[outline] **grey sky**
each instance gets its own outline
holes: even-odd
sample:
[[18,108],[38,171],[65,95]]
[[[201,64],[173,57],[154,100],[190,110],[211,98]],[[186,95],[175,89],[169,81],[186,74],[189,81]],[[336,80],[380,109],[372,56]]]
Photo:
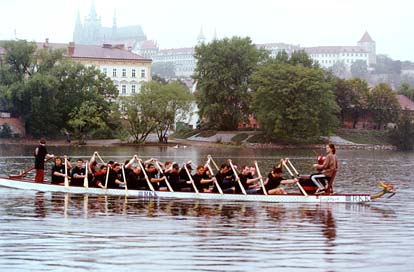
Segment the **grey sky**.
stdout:
[[[95,0],[95,6],[104,26],[112,26],[113,15],[116,9],[118,26],[141,25],[148,38],[156,40],[161,48],[189,47],[194,45],[201,27],[208,41],[212,39],[215,30],[218,38],[237,36],[250,36],[255,43],[285,42],[305,46],[330,45],[355,45],[366,30],[377,43],[377,53],[386,54],[395,59],[414,60],[413,48],[414,44],[413,18],[414,2],[407,0],[257,0],[120,0],[113,1],[103,0]],[[49,38],[50,42],[70,42],[72,38],[77,13],[79,9],[82,20],[89,12],[92,0],[0,0],[0,40],[14,38],[14,29],[18,38],[39,41]]]

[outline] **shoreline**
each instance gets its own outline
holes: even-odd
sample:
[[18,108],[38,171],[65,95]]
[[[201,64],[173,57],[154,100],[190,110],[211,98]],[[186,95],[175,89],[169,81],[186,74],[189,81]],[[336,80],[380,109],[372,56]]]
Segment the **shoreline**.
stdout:
[[[308,149],[323,149],[325,144],[305,144],[301,145],[293,144],[284,144],[286,145],[269,143],[250,143],[244,142],[239,145],[235,145],[230,142],[219,143],[207,141],[199,141],[183,139],[173,139],[167,143],[149,142],[142,144],[135,144],[126,142],[116,139],[103,139],[99,140],[90,140],[84,145],[80,145],[75,141],[69,143],[65,140],[47,140],[47,146],[73,146],[98,147],[121,146],[161,146],[174,147],[185,146],[214,147],[221,148],[219,147],[238,148],[261,149],[301,149],[299,148]],[[396,150],[396,147],[391,145],[363,144],[348,144],[334,143],[339,149],[350,150]],[[36,146],[39,140],[35,139],[23,138],[25,139],[0,139],[0,145],[17,145]]]

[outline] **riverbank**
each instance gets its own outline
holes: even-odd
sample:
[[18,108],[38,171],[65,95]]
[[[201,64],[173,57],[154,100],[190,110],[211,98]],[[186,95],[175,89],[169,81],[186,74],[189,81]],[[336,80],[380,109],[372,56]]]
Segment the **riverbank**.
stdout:
[[[170,139],[168,143],[159,143],[156,141],[151,141],[139,145],[152,146],[167,146],[175,148],[184,148],[192,146],[211,147],[224,147],[259,149],[295,149],[299,148],[312,149],[323,149],[325,144],[286,144],[264,143],[250,143],[245,140],[238,143],[233,142],[230,140],[240,132],[220,132],[215,135],[208,137],[190,137],[187,139]],[[324,137],[324,141],[334,143],[339,149],[360,150],[396,150],[395,146],[384,144],[361,144],[355,143],[337,136],[333,136],[329,137]],[[133,146],[138,145],[117,139],[98,139],[96,140],[88,140],[84,146],[109,147],[112,146]],[[39,140],[31,138],[22,138],[20,139],[0,139],[0,144],[7,145],[29,145],[34,146],[38,144]],[[79,146],[77,141],[68,142],[64,139],[60,140],[53,140],[47,139],[47,146]]]

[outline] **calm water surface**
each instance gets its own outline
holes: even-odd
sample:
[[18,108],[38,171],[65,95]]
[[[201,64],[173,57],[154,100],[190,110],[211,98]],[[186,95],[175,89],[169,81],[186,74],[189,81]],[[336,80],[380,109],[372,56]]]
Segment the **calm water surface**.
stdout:
[[[328,204],[324,205],[302,204],[274,204],[243,202],[173,200],[94,196],[79,196],[60,193],[46,193],[0,188],[0,271],[255,271],[414,271],[414,221],[413,174],[414,153],[401,153],[389,151],[353,151],[339,150],[338,155],[341,162],[335,188],[336,192],[377,192],[376,184],[381,180],[390,181],[398,186],[398,194],[389,199],[383,198],[368,204]],[[312,150],[259,150],[224,148],[220,149],[188,147],[184,149],[150,147],[142,148],[120,147],[97,149],[104,159],[126,160],[136,153],[144,158],[156,157],[162,160],[173,159],[179,162],[191,159],[194,163],[204,163],[207,154],[212,154],[219,164],[231,157],[236,164],[250,163],[254,159],[258,160],[263,176],[268,171],[271,165],[282,157],[290,157],[301,173],[311,173],[310,165],[315,159]],[[0,146],[0,174],[15,173],[32,165],[33,147],[13,146]],[[89,148],[66,149],[48,146],[49,152],[60,155],[68,154],[74,158],[80,157],[89,158],[95,149]],[[298,190],[293,186],[286,189],[293,191]]]

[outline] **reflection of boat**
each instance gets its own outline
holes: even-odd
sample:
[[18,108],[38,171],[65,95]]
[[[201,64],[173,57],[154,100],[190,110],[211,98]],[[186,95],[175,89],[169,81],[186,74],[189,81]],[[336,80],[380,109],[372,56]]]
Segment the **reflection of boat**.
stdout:
[[156,199],[160,198],[197,199],[209,199],[229,201],[247,201],[285,203],[295,202],[312,203],[359,203],[368,202],[387,193],[393,193],[392,188],[391,189],[384,184],[382,185],[383,189],[380,193],[372,195],[368,194],[343,194],[321,195],[306,195],[299,194],[277,195],[253,195],[231,194],[205,193],[179,192],[153,191],[134,190],[114,189],[89,188],[79,187],[67,187],[59,185],[46,184],[42,183],[35,183],[31,180],[27,179],[11,179],[7,177],[0,177],[0,186],[18,189],[32,190],[44,192],[59,192],[77,194],[102,195],[125,196],[143,198],[151,198]]

